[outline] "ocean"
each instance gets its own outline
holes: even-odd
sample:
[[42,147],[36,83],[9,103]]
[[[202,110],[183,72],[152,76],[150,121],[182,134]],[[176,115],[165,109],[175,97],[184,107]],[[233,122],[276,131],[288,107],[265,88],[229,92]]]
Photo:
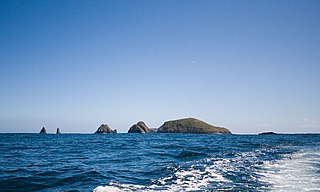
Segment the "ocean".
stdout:
[[52,134],[42,135],[38,134],[0,134],[0,191],[6,192],[17,191],[42,191],[46,192],[77,191],[92,191],[96,192],[111,191],[320,191],[320,134],[288,134],[266,135],[243,135],[169,134],[65,134],[58,135]]

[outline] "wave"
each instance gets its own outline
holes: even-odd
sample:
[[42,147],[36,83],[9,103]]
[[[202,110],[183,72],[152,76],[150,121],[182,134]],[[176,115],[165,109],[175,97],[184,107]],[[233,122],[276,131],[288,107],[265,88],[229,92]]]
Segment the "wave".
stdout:
[[106,186],[99,186],[94,189],[93,192],[99,192],[138,191],[143,191],[147,192],[156,191],[206,191],[210,190],[214,191],[219,190],[234,190],[238,191],[245,190],[254,190],[254,189],[266,187],[266,183],[257,183],[258,177],[262,176],[257,172],[259,171],[258,167],[262,164],[258,157],[265,153],[262,151],[256,151],[252,152],[246,152],[233,154],[233,158],[206,158],[201,160],[188,162],[175,168],[167,168],[174,171],[170,175],[153,181],[148,185],[140,185],[111,182]]
[[[225,153],[223,158],[207,158],[200,160],[187,162],[174,168],[170,167],[171,174],[153,181],[148,185],[140,185],[111,182],[106,186],[100,186],[95,188],[93,192],[141,191],[149,192],[154,191],[222,191],[220,190],[234,191],[320,191],[320,149],[305,151],[298,151],[287,153],[280,153],[280,151],[286,151],[289,147],[273,148],[274,149],[267,148],[250,152],[246,152],[231,154]],[[224,158],[229,155],[231,158]]]
[[213,182],[219,182],[221,185],[223,182],[227,182],[229,181],[219,174],[214,172],[211,167],[207,167],[202,171],[197,169],[191,168],[188,170],[183,170],[177,171],[171,176],[165,177],[153,182],[154,183],[148,186],[141,185],[127,184],[123,184],[114,182],[110,182],[107,186],[100,186],[94,189],[93,192],[109,192],[132,191],[143,191],[147,192],[156,191],[183,191],[198,190],[202,190],[207,189],[209,184]]
[[176,158],[181,159],[194,157],[201,156],[206,156],[204,155],[206,154],[192,151],[187,151],[185,150],[181,152],[176,156]]

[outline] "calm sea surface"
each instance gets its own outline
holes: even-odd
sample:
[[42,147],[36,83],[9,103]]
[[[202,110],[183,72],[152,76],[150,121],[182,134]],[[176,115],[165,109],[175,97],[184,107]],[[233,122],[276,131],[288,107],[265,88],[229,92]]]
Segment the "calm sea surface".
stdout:
[[49,134],[45,135],[33,134],[0,134],[0,191],[45,191],[50,192],[73,191],[93,191],[97,192],[106,191],[320,191],[320,134],[290,135],[203,135],[181,134],[108,134],[104,135],[90,134],[63,134],[59,135]]

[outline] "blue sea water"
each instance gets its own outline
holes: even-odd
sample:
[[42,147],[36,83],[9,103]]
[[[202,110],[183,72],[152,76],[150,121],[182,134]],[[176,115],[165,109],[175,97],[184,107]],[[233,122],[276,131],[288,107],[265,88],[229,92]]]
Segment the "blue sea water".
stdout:
[[96,192],[109,191],[320,191],[320,134],[266,135],[208,135],[178,134],[65,134],[58,135],[50,134],[45,135],[35,134],[0,134],[0,191],[43,191],[47,192],[76,191],[92,191]]

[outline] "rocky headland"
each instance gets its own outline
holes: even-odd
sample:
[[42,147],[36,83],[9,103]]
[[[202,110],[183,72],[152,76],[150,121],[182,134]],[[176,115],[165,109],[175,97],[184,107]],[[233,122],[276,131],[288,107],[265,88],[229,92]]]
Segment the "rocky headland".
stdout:
[[181,119],[168,121],[163,124],[158,130],[157,132],[160,133],[182,133],[201,134],[231,134],[231,133],[228,129],[214,126],[197,119],[193,118],[184,118],[186,119]]
[[101,124],[101,125],[97,130],[95,133],[96,134],[104,134],[113,133],[117,133],[117,132],[116,128],[115,130],[113,130],[110,128],[109,127],[107,124]]

